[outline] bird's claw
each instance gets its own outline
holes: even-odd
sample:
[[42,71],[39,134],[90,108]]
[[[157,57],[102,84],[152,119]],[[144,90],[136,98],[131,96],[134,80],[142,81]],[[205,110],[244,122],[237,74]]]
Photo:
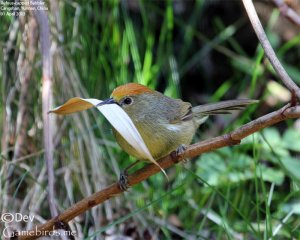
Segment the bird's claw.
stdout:
[[174,150],[171,154],[172,159],[177,163],[182,160],[185,164],[186,160],[184,157],[184,154],[187,148],[187,146],[183,144],[180,144],[175,151]]
[[139,163],[139,160],[135,161],[135,162],[131,164],[122,171],[121,170],[119,181],[118,180],[119,187],[122,191],[126,191],[130,187],[128,179],[128,173],[129,169],[133,168],[133,167]]
[[187,148],[187,146],[183,144],[180,144],[176,150],[176,155],[179,157],[183,157],[184,154]]
[[118,180],[119,187],[122,191],[126,191],[128,190],[130,186],[129,185],[128,179],[128,175],[127,171],[123,171],[120,173],[119,182]]

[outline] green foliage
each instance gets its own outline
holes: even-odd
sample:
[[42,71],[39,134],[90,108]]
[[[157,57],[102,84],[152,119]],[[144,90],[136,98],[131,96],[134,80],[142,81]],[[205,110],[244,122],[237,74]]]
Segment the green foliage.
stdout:
[[[208,1],[181,1],[186,8],[184,13],[180,13],[180,5],[174,1],[120,1],[116,0],[90,1],[59,1],[59,9],[51,14],[51,31],[58,47],[54,55],[54,99],[56,106],[73,96],[92,97],[102,99],[109,97],[110,92],[117,86],[129,82],[138,82],[160,90],[169,96],[180,97],[195,104],[232,98],[258,98],[262,103],[248,108],[238,115],[213,118],[199,129],[195,141],[212,137],[235,128],[284,104],[277,100],[273,105],[268,102],[269,93],[266,86],[270,79],[274,79],[274,71],[265,60],[263,51],[251,34],[247,19],[239,15],[233,20],[228,16],[210,15]],[[228,147],[204,154],[191,161],[168,170],[169,183],[161,173],[134,187],[127,192],[77,218],[72,226],[78,230],[83,238],[92,239],[104,234],[124,235],[131,231],[138,235],[137,239],[141,239],[148,234],[161,239],[299,239],[300,194],[299,190],[300,172],[300,132],[291,121],[247,137],[240,146]],[[55,151],[56,202],[61,212],[77,201],[117,180],[119,171],[129,165],[133,160],[117,146],[107,123],[97,112],[91,111],[57,119],[57,139]],[[26,130],[28,145],[33,144],[34,148],[12,164],[13,146],[0,154],[0,208],[7,201],[7,211],[28,213],[32,211],[41,218],[50,218],[46,197],[47,183],[42,139],[44,130],[41,124],[41,84],[40,55],[33,63],[32,83],[27,96],[34,98],[28,103],[30,116]],[[14,133],[19,105],[19,79],[15,71],[22,38],[22,30],[18,29],[17,35],[9,61],[2,61],[0,71],[2,97],[5,104],[0,105],[0,113],[3,118],[5,109],[11,110],[11,122],[6,126]],[[296,35],[284,43],[280,34],[271,27],[280,20],[275,10],[266,26],[271,42],[290,75],[299,84],[300,74],[298,69],[300,36]],[[13,19],[1,17],[0,45],[4,47],[9,38],[8,28],[13,24]],[[54,17],[55,12],[61,18],[61,31]],[[15,93],[15,100],[9,103],[6,96]],[[11,142],[18,137],[10,133]],[[244,28],[248,33],[243,38]],[[234,1],[227,4],[236,5]]]

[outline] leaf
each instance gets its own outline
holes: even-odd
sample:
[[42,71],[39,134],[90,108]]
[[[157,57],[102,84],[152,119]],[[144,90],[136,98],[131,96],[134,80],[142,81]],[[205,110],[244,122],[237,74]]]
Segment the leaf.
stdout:
[[287,148],[294,151],[300,151],[300,140],[299,142],[300,136],[300,131],[297,129],[290,128],[286,130],[283,136],[283,142],[286,147]]
[[300,215],[300,202],[298,201],[294,202],[291,203],[285,204],[282,206],[282,210],[285,212],[289,212],[293,211],[293,213]]
[[[211,185],[216,186],[223,184],[227,184],[236,183],[249,180],[254,179],[255,176],[251,166],[253,161],[250,157],[244,154],[234,154],[231,150],[231,154],[227,155],[224,155],[225,151],[221,152],[224,153],[221,155],[217,154],[221,151],[218,151],[218,153],[207,153],[201,156],[200,160],[196,162],[197,166],[197,174]],[[272,182],[278,185],[282,184],[284,179],[284,175],[283,171],[266,167],[261,164],[257,169],[257,176],[261,176],[264,181]]]
[[[163,173],[168,178],[164,170],[160,166],[153,158],[143,139],[130,118],[127,114],[119,105],[115,104],[107,104],[96,107],[105,117],[110,123],[122,136],[143,158],[148,160],[158,166]],[[88,109],[96,106],[103,101],[96,99],[85,99],[77,97],[72,98],[62,105],[49,111],[49,113],[53,113],[60,114],[64,115],[73,113]]]
[[283,171],[276,169],[275,169],[261,165],[256,169],[256,173],[259,177],[261,176],[264,181],[268,181],[269,182],[274,183],[277,185],[281,185],[283,182],[285,177]]
[[224,179],[221,177],[227,175],[225,174],[227,169],[225,164],[224,161],[219,154],[212,152],[211,153],[207,153],[202,155],[198,161],[196,161],[197,169],[197,175],[204,179],[206,181],[211,185],[218,186],[216,185],[222,184]]
[[282,163],[284,166],[289,175],[296,179],[296,180],[300,181],[300,160],[290,157],[286,157],[282,159]]
[[272,153],[273,150],[277,155],[278,155],[282,157],[287,157],[289,156],[289,152],[286,147],[283,143],[282,137],[281,137],[279,132],[276,128],[272,127],[270,128],[264,129],[262,133],[264,137],[263,139],[262,137],[262,146],[264,150],[268,153],[268,152]]

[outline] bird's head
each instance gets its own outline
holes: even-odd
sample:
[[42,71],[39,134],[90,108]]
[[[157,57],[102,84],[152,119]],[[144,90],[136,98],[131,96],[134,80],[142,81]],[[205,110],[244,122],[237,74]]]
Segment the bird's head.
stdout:
[[148,104],[148,100],[149,96],[155,95],[155,91],[143,85],[135,83],[129,83],[120,86],[114,89],[112,93],[110,98],[105,100],[99,104],[98,105],[98,106],[106,104],[117,104],[121,107],[130,115],[137,114],[137,113],[145,111],[145,108]]

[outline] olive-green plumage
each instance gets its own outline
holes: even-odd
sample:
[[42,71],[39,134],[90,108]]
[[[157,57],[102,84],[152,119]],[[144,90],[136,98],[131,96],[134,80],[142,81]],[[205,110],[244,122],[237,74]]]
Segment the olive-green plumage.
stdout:
[[[190,144],[200,124],[204,122],[209,115],[230,113],[231,110],[238,110],[243,108],[247,105],[258,101],[253,100],[233,100],[216,103],[208,104],[192,107],[190,103],[177,99],[170,98],[156,91],[150,89],[142,85],[134,83],[130,83],[122,86],[115,89],[112,94],[113,100],[121,106],[125,112],[129,115],[142,137],[154,159],[158,159],[177,149],[182,144],[186,145]],[[133,147],[129,145],[125,139],[113,128],[114,134],[118,143],[126,152],[140,160],[144,160],[138,154]]]

